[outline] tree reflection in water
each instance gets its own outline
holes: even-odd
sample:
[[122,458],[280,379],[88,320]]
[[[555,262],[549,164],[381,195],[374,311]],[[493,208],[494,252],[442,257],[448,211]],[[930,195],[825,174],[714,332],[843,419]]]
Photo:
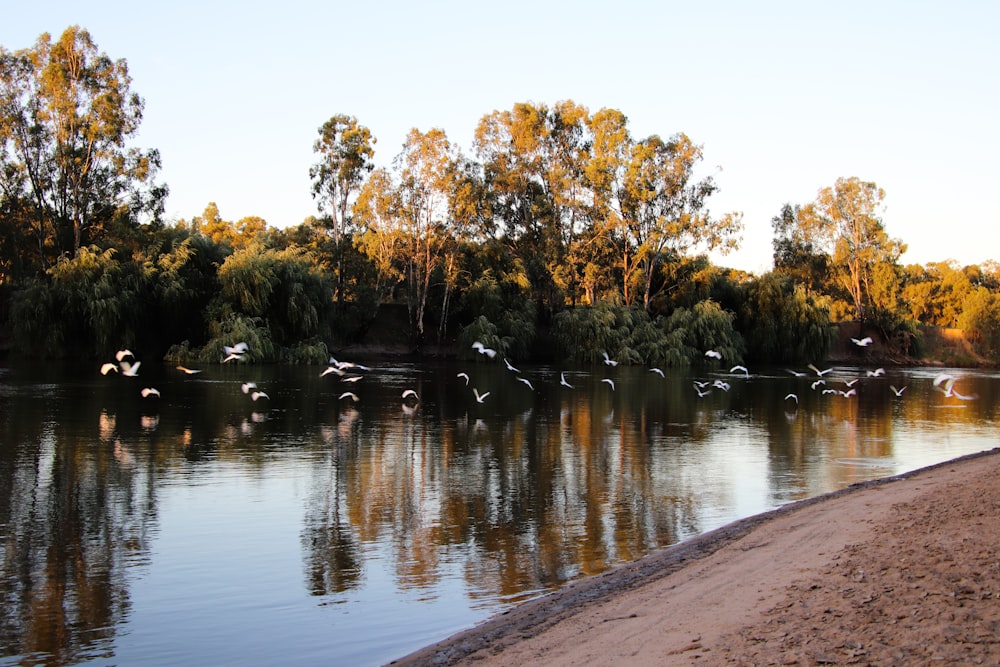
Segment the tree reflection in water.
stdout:
[[[136,387],[83,371],[53,370],[41,378],[7,369],[0,376],[3,437],[0,476],[3,611],[0,632],[5,657],[67,665],[97,658],[150,659],[122,631],[151,611],[130,597],[137,580],[171,565],[156,550],[165,499],[200,489],[286,477],[298,514],[273,518],[298,525],[303,586],[286,633],[298,624],[322,652],[360,644],[354,657],[371,663],[406,650],[374,658],[365,645],[414,648],[457,621],[433,619],[460,589],[464,607],[448,617],[470,619],[628,561],[742,516],[797,499],[992,446],[997,400],[997,380],[982,372],[965,378],[979,400],[951,406],[932,386],[932,371],[898,371],[876,381],[859,380],[857,397],[828,396],[809,389],[809,378],[789,377],[786,371],[725,378],[730,387],[700,398],[691,389],[692,375],[625,368],[577,370],[569,388],[559,384],[560,369],[528,368],[534,391],[499,366],[479,364],[467,369],[444,363],[429,367],[399,364],[378,369],[354,386],[359,402],[337,401],[341,388],[309,369],[220,367],[192,377],[159,370],[162,399],[154,406],[140,401]],[[256,561],[249,542],[243,562],[203,563],[205,570],[239,570],[249,594],[273,564]],[[385,594],[371,591],[379,570],[387,571],[401,606],[380,624],[372,623],[370,607],[385,615]],[[198,599],[198,616],[223,624],[231,613],[224,600]],[[270,408],[248,405],[239,388],[248,378],[269,389]],[[330,622],[321,610],[341,602],[351,609],[350,622],[338,616],[334,631],[309,631]],[[287,647],[269,636],[277,657],[304,650],[302,638]],[[827,383],[858,374],[860,369],[836,369]],[[399,399],[406,387],[418,391],[419,404]],[[888,390],[889,382],[909,385],[902,397]],[[413,623],[412,603],[427,611],[420,623]],[[263,598],[259,613],[278,624]],[[470,386],[492,393],[480,404]],[[193,635],[191,624],[163,629]],[[455,377],[458,369],[473,375],[470,385]],[[418,627],[411,637],[398,629],[405,622]],[[615,392],[600,382],[614,372]],[[218,659],[239,659],[235,647]],[[794,390],[800,399],[794,405],[784,397]],[[267,507],[288,499],[269,495]]]

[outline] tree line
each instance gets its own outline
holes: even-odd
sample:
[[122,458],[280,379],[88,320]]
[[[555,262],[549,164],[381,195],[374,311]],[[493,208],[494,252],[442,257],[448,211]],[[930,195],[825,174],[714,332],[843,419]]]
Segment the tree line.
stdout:
[[0,53],[0,315],[13,347],[24,355],[94,357],[126,344],[177,360],[219,361],[223,344],[244,340],[251,344],[251,361],[323,362],[336,347],[362,342],[384,304],[405,304],[412,347],[455,346],[466,355],[476,339],[512,357],[550,357],[595,363],[605,351],[627,362],[666,365],[699,363],[710,346],[734,361],[795,363],[824,358],[833,342],[831,324],[847,320],[875,333],[891,354],[920,355],[920,324],[963,328],[985,356],[992,357],[1000,336],[1000,273],[995,266],[899,265],[906,244],[887,235],[881,218],[884,193],[875,183],[851,177],[821,189],[814,202],[785,205],[773,218],[774,269],[760,277],[716,266],[706,253],[739,247],[742,214],[710,212],[716,181],[702,173],[702,148],[683,133],[634,137],[625,114],[615,109],[590,110],[569,100],[548,105],[526,101],[481,117],[469,153],[456,148],[442,129],[411,130],[390,166],[375,168],[376,137],[356,117],[336,113],[318,128],[309,175],[318,215],[281,229],[256,216],[227,222],[213,202],[191,220],[164,221],[165,184],[159,183],[160,153],[131,146],[142,119],[143,101],[132,89],[127,64],[100,52],[87,31],[74,25],[54,41],[46,33],[30,48]]

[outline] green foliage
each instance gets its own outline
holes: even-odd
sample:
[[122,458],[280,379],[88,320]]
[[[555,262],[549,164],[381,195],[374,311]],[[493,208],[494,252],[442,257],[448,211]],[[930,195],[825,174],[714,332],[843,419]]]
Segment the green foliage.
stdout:
[[670,359],[679,359],[677,352],[671,348],[674,341],[663,331],[642,307],[629,307],[604,303],[591,307],[580,306],[560,312],[553,318],[552,337],[561,357],[580,363],[603,363],[605,354],[623,364],[670,365]]
[[747,344],[747,360],[761,363],[800,364],[825,358],[833,342],[833,335],[827,310],[806,293],[805,288],[787,274],[771,272],[753,281],[746,287],[741,311],[740,326]]
[[222,318],[212,321],[209,326],[211,337],[198,354],[198,361],[204,363],[219,363],[226,357],[224,346],[233,346],[241,342],[247,343],[249,350],[242,360],[234,360],[227,362],[232,364],[273,362],[278,360],[278,349],[272,341],[271,333],[262,318],[227,312]]
[[959,325],[965,332],[967,337],[972,343],[979,354],[997,362],[1000,348],[1000,294],[985,287],[978,287],[966,297],[959,320]]
[[731,312],[723,310],[719,304],[711,300],[705,300],[698,303],[691,309],[679,308],[662,320],[661,325],[666,334],[673,337],[672,347],[678,350],[666,360],[666,365],[693,364],[711,364],[716,363],[714,359],[705,357],[705,350],[714,350],[722,354],[723,364],[736,364],[742,362],[746,347],[743,337],[734,327],[735,315]]
[[219,269],[218,275],[221,287],[220,297],[234,313],[263,322],[277,346],[291,346],[302,340],[327,334],[326,325],[332,301],[332,289],[328,280],[316,267],[311,258],[305,251],[294,248],[278,251],[254,244],[229,256]]

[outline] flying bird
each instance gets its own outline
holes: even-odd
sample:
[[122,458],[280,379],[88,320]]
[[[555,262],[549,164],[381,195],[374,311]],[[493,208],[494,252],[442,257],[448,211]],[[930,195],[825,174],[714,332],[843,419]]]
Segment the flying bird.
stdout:
[[865,347],[873,343],[873,339],[869,336],[860,339],[851,337],[851,340],[854,344],[860,347]]
[[185,367],[181,365],[177,365],[176,369],[190,375],[199,373],[202,371],[199,369],[192,369]]
[[346,372],[335,365],[330,365],[323,371],[321,373],[319,377],[323,377],[327,375],[332,373],[342,377]]
[[413,398],[419,401],[419,397],[416,391],[412,389],[407,389],[402,392],[402,398],[406,399],[407,398]]
[[123,349],[116,352],[116,358],[120,363],[126,356],[134,359],[134,355],[129,349]]
[[817,375],[821,377],[828,373],[832,371],[832,368],[828,368],[823,370],[821,370],[814,365],[815,364],[810,363],[807,367],[814,371]]
[[604,363],[609,366],[618,366],[618,361],[611,359],[606,351],[602,352],[604,359]]
[[483,403],[485,398],[490,395],[490,392],[486,392],[482,394],[479,393],[477,389],[473,386],[473,392],[478,403]]
[[505,358],[504,357],[504,362],[508,370],[515,373],[519,373],[521,371],[515,367]]
[[249,381],[251,382],[246,382],[241,385],[241,389],[244,394],[249,394],[252,390],[258,388],[255,382]]
[[793,393],[789,393],[784,397],[784,401],[785,400],[793,399],[797,405],[799,401],[797,394]]
[[702,388],[697,385],[699,384],[695,382],[694,387],[699,397],[703,397],[711,393],[710,389],[703,391],[702,392]]
[[821,379],[818,379],[811,384],[811,389],[816,390],[820,385],[824,385],[826,384],[825,380]]
[[609,384],[613,392],[615,389],[615,384],[613,380],[609,378],[605,378],[601,380],[601,381]]
[[141,388],[141,394],[144,399],[150,396],[154,396],[159,397],[160,393],[157,389],[149,387]]
[[254,402],[261,398],[264,398],[269,400],[269,396],[265,393],[261,391],[255,391],[251,393],[251,397]]
[[485,347],[483,343],[477,341],[472,344],[472,348],[476,350],[481,354],[485,355],[492,359],[496,354],[496,350]]
[[534,390],[533,386],[529,380],[525,378],[521,377],[517,377],[516,379],[521,382],[525,384],[530,388],[528,389]]
[[903,387],[897,389],[895,386],[891,385],[890,384],[890,388],[894,394],[898,397],[901,396],[907,387],[905,384]]
[[102,365],[100,371],[102,375],[107,375],[110,371],[118,372],[119,370],[117,365],[111,362],[107,362]]
[[345,398],[351,398],[353,402],[357,402],[360,400],[358,396],[351,392],[343,392],[338,398],[339,401]]
[[652,372],[656,373],[662,377],[665,377],[664,372],[659,368],[654,367],[649,369],[650,372]]
[[730,368],[729,372],[734,373],[738,371],[743,372],[748,378],[749,374],[748,369],[744,366],[740,365],[737,365]]
[[573,387],[566,379],[565,372],[561,372],[560,377],[560,383],[561,385],[572,389]]
[[880,367],[873,370],[866,371],[867,377],[879,377],[885,373],[885,369]]
[[125,360],[118,362],[121,370],[121,374],[125,376],[133,377],[137,376],[139,367],[142,362],[136,362],[132,364]]
[[470,379],[470,378],[468,374],[464,372],[460,372],[455,376],[460,378],[464,378],[467,387],[469,385]]
[[723,358],[721,353],[717,351],[710,349],[705,352],[705,356],[719,360]]

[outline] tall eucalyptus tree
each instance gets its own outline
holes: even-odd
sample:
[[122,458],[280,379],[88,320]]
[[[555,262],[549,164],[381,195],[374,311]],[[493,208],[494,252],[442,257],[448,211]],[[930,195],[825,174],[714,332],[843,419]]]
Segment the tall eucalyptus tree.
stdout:
[[311,167],[309,173],[312,180],[312,192],[321,213],[330,212],[329,232],[334,243],[336,294],[338,299],[342,299],[344,240],[349,231],[351,206],[359,193],[367,177],[374,169],[374,145],[376,141],[368,127],[360,125],[354,116],[339,114],[333,116],[318,129],[319,137],[312,148],[319,156],[319,161]]
[[42,34],[33,47],[13,52],[0,48],[0,196],[3,206],[29,225],[28,231],[34,239],[42,269],[61,253],[77,253],[82,246],[99,239],[101,232],[113,224],[133,225],[145,218],[157,218],[162,212],[167,187],[153,183],[160,169],[160,156],[157,150],[142,151],[127,144],[138,132],[145,102],[131,90],[131,80],[126,62],[101,53],[87,31],[72,25],[53,43],[49,34]]

